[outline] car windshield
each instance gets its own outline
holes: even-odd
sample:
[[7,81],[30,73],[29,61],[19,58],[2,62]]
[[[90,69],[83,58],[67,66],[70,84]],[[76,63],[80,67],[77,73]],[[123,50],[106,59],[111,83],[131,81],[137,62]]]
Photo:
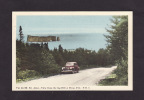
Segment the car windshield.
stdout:
[[67,61],[66,66],[73,66],[74,64],[74,62],[68,62]]

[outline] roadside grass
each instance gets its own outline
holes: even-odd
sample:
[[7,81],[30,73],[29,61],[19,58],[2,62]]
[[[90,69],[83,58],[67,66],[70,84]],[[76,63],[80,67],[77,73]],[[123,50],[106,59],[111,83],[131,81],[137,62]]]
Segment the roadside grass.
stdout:
[[42,75],[31,77],[30,77],[22,79],[16,79],[16,83],[26,82],[29,81],[42,78],[46,78],[51,76],[58,75],[60,73],[57,73],[53,74]]
[[115,82],[117,75],[113,73],[111,74],[104,79],[102,81],[101,79],[98,85],[101,86],[110,85],[114,85],[115,83]]
[[50,76],[58,75],[60,72],[60,70],[58,71],[53,72],[45,74],[43,74],[43,75],[34,70],[24,70],[26,71],[21,71],[17,72],[17,76],[16,83],[26,82],[29,81],[42,78],[46,78]]
[[114,78],[113,78],[110,76],[105,79],[101,80],[99,83],[100,86],[127,86],[128,84],[128,66],[127,62],[129,61],[125,60],[122,59],[121,61],[117,62],[117,69],[114,70],[111,75],[112,75],[116,74]]
[[34,76],[36,77],[31,77],[23,79],[16,79],[16,83],[26,82],[29,81],[41,78],[41,76]]
[[111,74],[111,75],[102,80],[97,84],[100,86],[127,86],[128,84],[128,79],[127,75],[124,75],[120,77],[114,73]]

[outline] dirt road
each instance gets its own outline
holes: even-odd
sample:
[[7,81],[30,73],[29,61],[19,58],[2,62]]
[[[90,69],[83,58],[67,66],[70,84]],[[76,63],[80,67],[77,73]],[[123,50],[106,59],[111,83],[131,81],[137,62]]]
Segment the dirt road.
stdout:
[[71,74],[62,74],[49,77],[45,78],[42,78],[26,82],[16,84],[18,85],[16,86],[93,86],[97,85],[100,80],[105,78],[107,76],[114,70],[118,67],[114,66],[110,68],[93,68],[79,71],[79,73]]

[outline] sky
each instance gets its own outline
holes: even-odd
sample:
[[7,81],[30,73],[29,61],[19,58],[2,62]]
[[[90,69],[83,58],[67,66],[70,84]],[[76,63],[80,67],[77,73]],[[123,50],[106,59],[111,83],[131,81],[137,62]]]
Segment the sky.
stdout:
[[22,15],[24,16],[17,16],[17,21],[16,19],[17,27],[17,36],[19,33],[19,27],[21,24],[23,31],[23,33],[27,35],[27,34],[31,35],[36,34],[46,34],[51,33],[49,34],[61,33],[59,34],[64,33],[62,34],[67,33],[65,34],[72,33],[106,33],[105,27],[106,28],[110,24],[110,20],[111,16],[104,16],[92,15],[88,16],[84,15],[79,16],[77,15],[69,16],[71,15],[66,16],[58,15],[56,16],[52,15],[46,16],[42,15],[36,16],[26,16]]

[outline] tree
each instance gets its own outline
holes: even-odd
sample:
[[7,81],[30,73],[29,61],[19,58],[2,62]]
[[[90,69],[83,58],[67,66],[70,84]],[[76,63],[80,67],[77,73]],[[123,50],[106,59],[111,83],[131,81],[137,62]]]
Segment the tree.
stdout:
[[42,50],[40,54],[39,59],[36,61],[39,61],[37,65],[40,65],[38,66],[37,67],[38,71],[42,73],[43,74],[48,74],[52,72],[50,70],[54,69],[57,70],[57,66],[58,67],[56,63],[55,62],[53,55],[51,54],[46,50]]
[[64,66],[65,62],[63,57],[61,53],[57,51],[57,50],[56,48],[54,52],[53,50],[53,55],[55,60],[58,65],[63,66]]
[[41,47],[42,49],[44,45],[42,41],[41,43]]
[[115,16],[111,19],[112,25],[109,27],[111,28],[106,30],[111,34],[106,36],[108,44],[108,48],[107,46],[108,51],[113,59],[117,65],[118,68],[115,71],[116,76],[117,74],[116,80],[116,84],[121,85],[127,85],[128,83],[128,62],[127,64],[128,60],[128,16]]
[[22,41],[24,37],[23,35],[22,28],[20,25],[19,29],[20,41]]
[[104,36],[107,38],[108,45],[107,47],[110,53],[114,59],[113,60],[117,61],[121,59],[122,59],[126,60],[128,56],[128,17],[126,16],[113,16],[112,20],[111,18],[112,26],[111,24],[110,29],[107,29],[107,32],[109,32],[109,35]]
[[63,53],[63,49],[61,45],[59,45],[59,52],[62,53]]
[[44,43],[44,48],[49,51],[48,43]]

